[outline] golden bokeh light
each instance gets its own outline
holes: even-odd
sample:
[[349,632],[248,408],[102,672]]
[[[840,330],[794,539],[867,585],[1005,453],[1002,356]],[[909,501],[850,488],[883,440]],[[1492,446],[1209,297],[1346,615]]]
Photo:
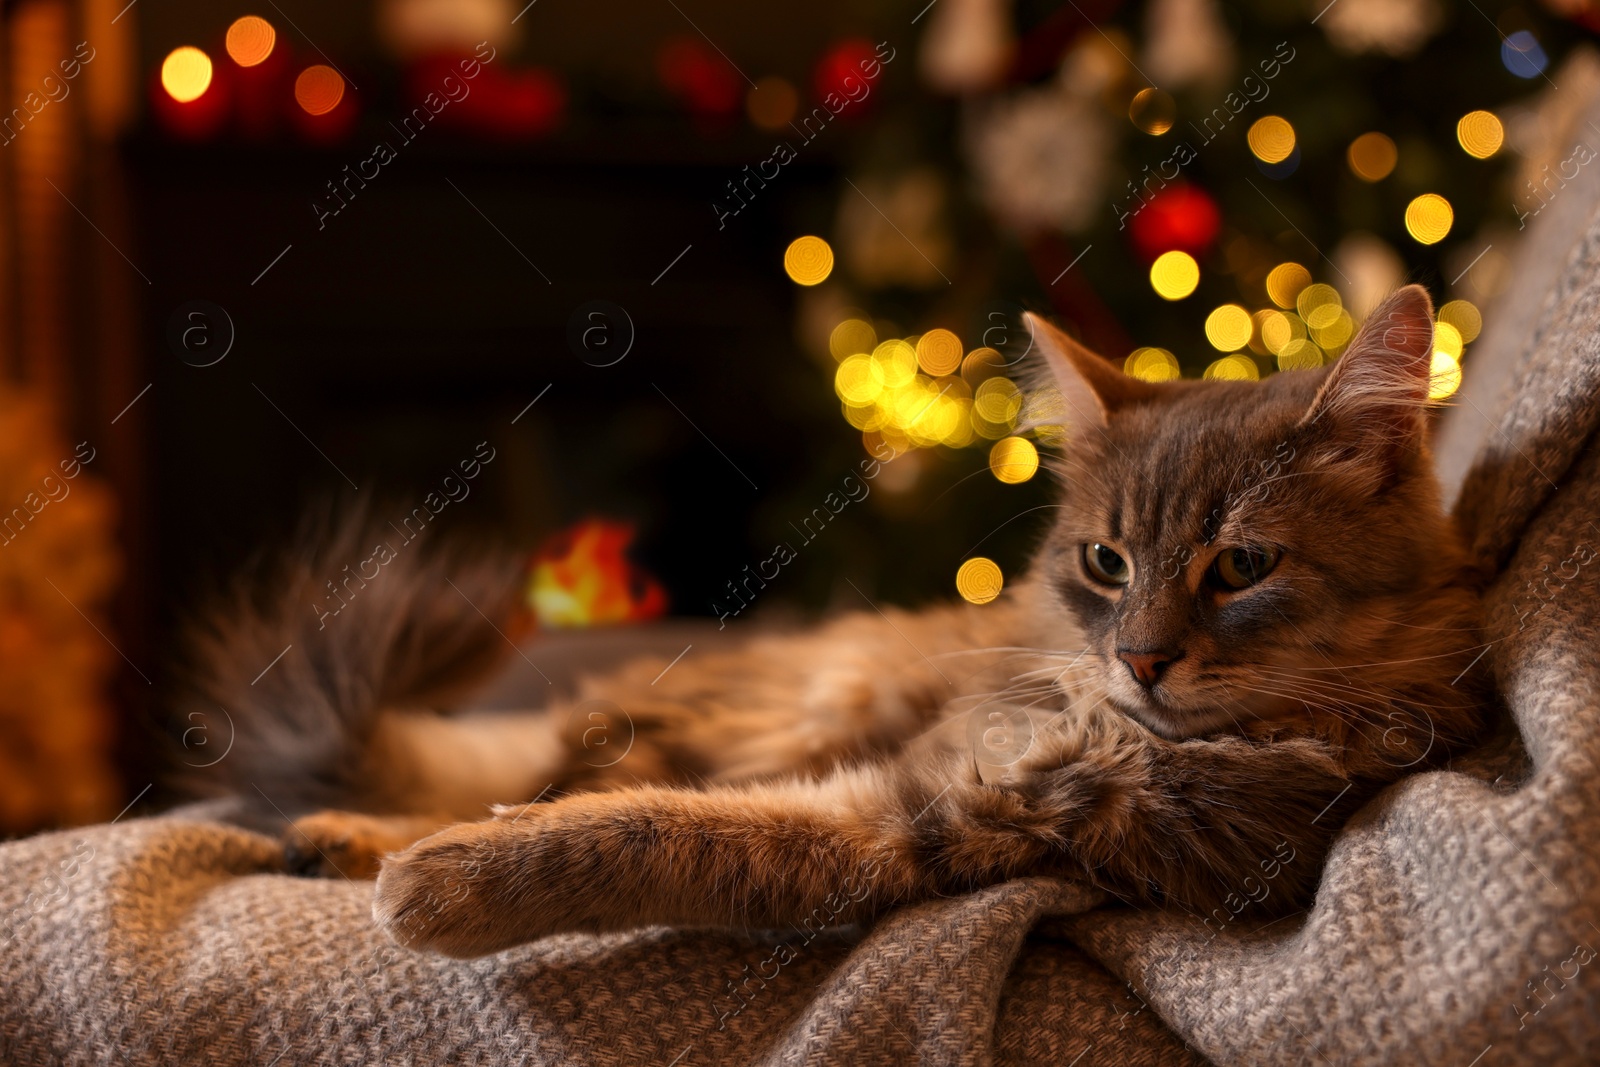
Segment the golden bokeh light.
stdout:
[[212,62],[205,52],[191,46],[182,46],[169,53],[161,65],[160,77],[162,87],[175,100],[181,103],[192,102],[204,94],[211,84],[213,73]]
[[762,129],[775,130],[784,128],[793,118],[798,108],[799,98],[795,87],[785,79],[776,75],[760,78],[746,95],[746,111],[753,124]]
[[917,425],[927,417],[931,408],[930,399],[920,389],[912,387],[895,390],[891,401],[884,406],[887,425],[905,434],[915,447],[925,447],[936,440],[936,435],[929,435],[926,427]]
[[[1291,321],[1291,317],[1279,311],[1266,311],[1260,319],[1259,331],[1263,348],[1270,354],[1277,354],[1291,341],[1296,339],[1296,333]],[[1298,322],[1298,317],[1293,317],[1293,321]]]
[[1207,318],[1204,327],[1207,338],[1213,347],[1223,352],[1234,352],[1247,346],[1254,330],[1249,311],[1236,304],[1227,304],[1214,309]]
[[1447,236],[1453,223],[1453,209],[1448,200],[1438,194],[1428,193],[1414,198],[1406,209],[1404,221],[1408,233],[1421,244],[1428,245],[1436,244]]
[[963,348],[960,338],[950,330],[935,328],[922,335],[917,342],[915,348],[918,361],[924,371],[933,376],[949,375],[955,373],[961,365],[963,357]]
[[844,359],[837,368],[835,375],[835,390],[840,399],[849,404],[858,405],[871,405],[883,391],[882,379],[875,373],[872,358],[863,354],[855,354]]
[[1286,160],[1293,154],[1296,144],[1295,130],[1287,120],[1279,116],[1269,115],[1254,122],[1247,132],[1247,142],[1253,154],[1265,164],[1278,164]]
[[975,604],[987,604],[999,596],[1003,588],[1003,575],[997,564],[985,557],[974,557],[965,561],[957,571],[956,586],[959,593],[965,600]]
[[808,235],[797,238],[791,242],[785,251],[783,263],[785,271],[792,281],[804,286],[813,286],[819,284],[829,276],[834,264],[834,254],[828,243],[820,237]]
[[1308,327],[1324,325],[1331,320],[1325,317],[1318,321],[1313,319],[1321,309],[1328,308],[1329,312],[1323,312],[1324,317],[1335,314],[1341,305],[1341,299],[1336,289],[1324,283],[1317,283],[1303,287],[1295,298],[1295,306],[1301,318],[1305,320]]
[[983,417],[976,407],[976,400],[972,409],[972,428],[976,436],[988,440],[998,440],[1011,434],[1015,428],[1014,420],[999,422],[993,422]]
[[1438,311],[1438,320],[1442,323],[1448,323],[1456,329],[1464,343],[1470,343],[1478,337],[1482,327],[1482,318],[1478,308],[1469,301],[1463,299],[1448,302]]
[[1150,278],[1152,286],[1158,295],[1170,301],[1180,300],[1193,293],[1198,284],[1200,275],[1198,265],[1192,256],[1184,252],[1175,250],[1164,253],[1156,259],[1150,270]]
[[1159,136],[1169,131],[1175,123],[1177,115],[1176,103],[1171,95],[1157,88],[1148,87],[1141,90],[1134,96],[1129,108],[1129,118],[1137,128],[1150,135]]
[[1354,320],[1344,308],[1328,303],[1315,309],[1311,317],[1306,319],[1311,339],[1321,348],[1330,351],[1341,349],[1352,337],[1354,330]]
[[[879,344],[870,355],[857,352],[846,357],[835,370],[835,389],[842,402],[842,415],[852,427],[874,435],[901,451],[942,445],[960,449],[973,443],[983,422],[974,415],[970,386],[962,378],[950,375],[931,377],[917,372],[916,351],[907,339],[889,339]],[[1012,420],[1020,402],[1007,404],[1002,396],[996,412]],[[1010,421],[995,425],[987,435],[992,438],[1006,437],[1012,427]],[[1019,395],[1015,386],[1005,383]]]
[[1383,133],[1369,132],[1358,137],[1351,143],[1347,151],[1347,161],[1350,168],[1359,178],[1368,182],[1377,182],[1388,176],[1395,168],[1398,157],[1397,149],[1393,140]]
[[1280,314],[1272,309],[1261,309],[1251,314],[1251,336],[1247,343],[1250,350],[1257,355],[1264,355],[1269,353],[1262,336],[1262,328],[1271,315]]
[[991,471],[999,481],[1009,484],[1020,484],[1032,478],[1039,468],[1039,457],[1037,449],[1032,442],[1024,438],[1011,436],[998,441],[991,447],[988,463]]
[[1320,331],[1326,330],[1333,326],[1344,312],[1338,304],[1329,301],[1306,308],[1302,316],[1310,333],[1314,334]]
[[1323,353],[1317,345],[1304,338],[1293,338],[1283,345],[1276,354],[1279,371],[1305,370],[1319,368],[1323,362]]
[[968,353],[961,366],[961,375],[968,384],[975,388],[990,378],[1004,374],[1006,362],[1001,353],[990,347],[980,347]]
[[1434,351],[1448,355],[1455,359],[1459,360],[1463,353],[1464,348],[1462,336],[1454,326],[1442,321],[1435,324],[1434,330],[1433,347]]
[[1269,298],[1280,308],[1288,309],[1295,306],[1296,299],[1301,290],[1311,283],[1311,275],[1307,269],[1295,262],[1285,262],[1273,268],[1267,276],[1265,285]]
[[864,431],[876,431],[883,428],[882,410],[873,404],[858,405],[845,402],[842,406],[842,413],[847,423],[856,429]]
[[1457,123],[1457,139],[1464,151],[1474,158],[1486,159],[1498,152],[1504,141],[1504,129],[1499,119],[1492,112],[1477,110],[1464,115]]
[[874,328],[870,323],[862,319],[852,318],[844,321],[837,325],[830,334],[829,343],[830,354],[838,361],[858,353],[869,353],[874,350],[877,340]]
[[1458,360],[1449,354],[1439,351],[1435,351],[1432,358],[1429,388],[1429,399],[1434,400],[1441,400],[1449,397],[1457,391],[1461,383],[1462,373]]
[[294,89],[295,99],[304,111],[314,116],[320,116],[332,111],[344,97],[344,78],[330,66],[318,64],[306,68],[296,78]]
[[954,448],[964,447],[972,442],[975,436],[971,428],[970,403],[952,399],[947,395],[939,401],[941,409],[939,443]]
[[225,38],[225,47],[229,56],[241,67],[253,67],[265,61],[272,53],[275,43],[275,30],[267,20],[252,14],[236,19],[228,28]]
[[1251,381],[1258,380],[1260,376],[1259,369],[1253,360],[1246,356],[1236,354],[1224,357],[1209,365],[1203,375],[1205,379],[1240,381]]
[[905,428],[913,443],[920,447],[928,447],[947,442],[958,430],[960,421],[966,416],[961,405],[944,393],[930,380],[918,377],[915,387],[902,391],[896,398],[896,421]]
[[974,392],[973,405],[975,413],[991,424],[1004,425],[1012,423],[1021,409],[1022,397],[1021,390],[1007,377],[992,377],[981,383]]
[[909,343],[900,339],[889,339],[879,344],[870,356],[870,361],[878,381],[887,389],[899,389],[911,383],[916,376],[917,364],[915,350]]
[[1167,350],[1156,347],[1141,347],[1133,351],[1127,358],[1124,365],[1125,373],[1141,380],[1155,382],[1177,380],[1181,375],[1180,365],[1174,355]]
[[953,398],[971,400],[973,391],[970,385],[959,376],[946,374],[933,378],[932,383],[938,390]]

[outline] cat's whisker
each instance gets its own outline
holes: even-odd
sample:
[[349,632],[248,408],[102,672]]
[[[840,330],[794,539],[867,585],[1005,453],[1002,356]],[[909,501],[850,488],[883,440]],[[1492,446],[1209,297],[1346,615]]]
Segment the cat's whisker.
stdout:
[[961,656],[969,656],[998,653],[1070,654],[1064,651],[1030,646],[1010,645],[1008,646],[992,646],[977,648],[952,650],[935,653],[929,658],[951,658]]
[[[1384,709],[1392,709],[1399,703],[1418,703],[1414,701],[1404,701],[1397,694],[1335,688],[1325,685],[1320,686],[1294,680],[1279,678],[1274,681],[1284,689],[1284,695],[1316,703],[1330,711],[1351,716],[1366,717],[1370,713]],[[1317,701],[1311,701],[1311,697],[1317,697]]]
[[1345,702],[1329,698],[1327,694],[1291,686],[1274,687],[1270,688],[1243,682],[1234,682],[1231,687],[1274,697],[1294,700],[1308,707],[1314,706],[1321,710],[1336,714],[1355,714],[1355,709]]
[[1232,697],[1227,697],[1224,704],[1220,706],[1220,710],[1224,711],[1232,722],[1237,730],[1243,733],[1244,727],[1238,717],[1233,714],[1233,710],[1226,705],[1231,705],[1248,714],[1248,710],[1243,703]]
[[1257,668],[1263,676],[1293,683],[1331,693],[1340,693],[1386,699],[1395,693],[1394,688],[1376,682],[1366,685],[1359,685],[1346,681],[1336,681],[1323,677],[1307,677],[1294,670],[1275,669],[1271,667]]
[[1477,627],[1469,625],[1450,627],[1431,626],[1418,623],[1410,623],[1401,620],[1367,611],[1363,611],[1358,613],[1366,618],[1374,619],[1387,624],[1411,629],[1443,633],[1466,632],[1476,632]]
[[1381,702],[1414,704],[1423,707],[1451,707],[1459,705],[1432,704],[1407,695],[1407,690],[1377,681],[1368,686],[1358,686],[1347,683],[1334,682],[1324,678],[1306,678],[1292,672],[1263,667],[1262,674],[1278,679],[1291,680],[1302,685],[1318,687],[1329,692],[1349,692],[1378,698]]
[[1465,647],[1431,655],[1408,658],[1360,663],[1345,663],[1324,668],[1318,667],[1302,667],[1297,669],[1306,670],[1328,670],[1341,672],[1350,670],[1420,663],[1455,657],[1490,646],[1495,642],[1480,642]]
[[[1458,704],[1434,703],[1408,695],[1401,690],[1388,686],[1378,688],[1350,686],[1319,679],[1305,679],[1281,673],[1262,672],[1295,693],[1285,692],[1281,695],[1295,699],[1303,699],[1298,694],[1316,694],[1333,703],[1325,705],[1329,711],[1360,716],[1362,711],[1409,710],[1431,719],[1433,711],[1458,712],[1464,708],[1473,706],[1473,701],[1465,698]],[[1352,705],[1352,698],[1358,701]]]
[[[960,679],[964,686],[986,673],[1003,669],[1008,664],[1020,659],[1049,660],[1057,660],[1072,656],[1073,661],[1064,672],[1055,666],[1041,667],[1013,674],[1009,681],[1041,675],[1069,673],[1087,653],[1049,653],[1032,650],[1021,650],[1004,655],[994,661],[982,665]],[[992,656],[1002,650],[986,650]],[[1084,670],[1089,669],[1087,665],[1077,669]]]
[[1239,682],[1238,688],[1279,699],[1285,699],[1300,704],[1310,715],[1321,714],[1356,724],[1366,719],[1347,704],[1313,699],[1306,694],[1262,688]]

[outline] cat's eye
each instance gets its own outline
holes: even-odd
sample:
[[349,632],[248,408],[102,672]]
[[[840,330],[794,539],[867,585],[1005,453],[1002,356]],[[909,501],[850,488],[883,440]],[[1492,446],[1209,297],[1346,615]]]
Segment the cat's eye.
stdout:
[[1264,546],[1247,546],[1226,550],[1219,555],[1213,564],[1212,573],[1216,584],[1226,589],[1239,590],[1256,584],[1268,575],[1276,565],[1280,555],[1277,549]]
[[1092,543],[1083,545],[1083,560],[1086,569],[1095,580],[1110,585],[1125,585],[1130,581],[1131,574],[1126,560],[1114,550],[1102,544]]

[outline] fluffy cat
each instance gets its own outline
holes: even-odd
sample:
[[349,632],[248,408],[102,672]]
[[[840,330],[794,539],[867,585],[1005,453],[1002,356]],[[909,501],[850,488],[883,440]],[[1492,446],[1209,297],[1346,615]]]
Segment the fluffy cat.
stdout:
[[[993,604],[861,612],[799,634],[760,636],[729,652],[689,658],[666,673],[655,657],[583,682],[574,701],[535,715],[443,717],[421,709],[493,658],[518,583],[492,555],[404,554],[319,633],[308,622],[325,581],[372,543],[357,529],[284,566],[265,594],[244,593],[199,630],[195,707],[232,707],[240,734],[232,756],[212,769],[224,785],[300,817],[285,838],[291,862],[309,872],[377,875],[374,917],[400,943],[452,955],[476,956],[558,932],[619,930],[653,924],[770,928],[857,922],[896,906],[1032,874],[1084,880],[1120,899],[1227,917],[1269,880],[1265,911],[1304,904],[1332,836],[1355,808],[1404,773],[1441,764],[1480,733],[1488,700],[1476,581],[1438,494],[1426,441],[1433,310],[1425,290],[1412,285],[1377,308],[1334,366],[1261,380],[1149,383],[1130,378],[1039,319],[1028,322],[1062,403],[1061,505],[1028,573]],[[603,766],[580,739],[583,701],[613,701],[635,731],[625,758]],[[298,649],[253,686],[245,682],[291,640]]]

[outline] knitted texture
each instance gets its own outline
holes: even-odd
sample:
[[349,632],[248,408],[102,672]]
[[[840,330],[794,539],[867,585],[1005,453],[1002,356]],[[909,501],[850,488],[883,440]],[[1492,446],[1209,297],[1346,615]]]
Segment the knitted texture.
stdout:
[[[225,824],[203,808],[40,837],[0,848],[8,876],[0,887],[5,984],[0,999],[0,1062],[8,1064],[461,1064],[712,1065],[733,1064],[1023,1064],[1050,1058],[1083,1064],[1186,1065],[1200,1062],[1130,997],[1121,982],[1061,942],[1028,937],[1041,916],[1082,910],[1098,898],[1045,880],[1023,881],[894,913],[871,930],[783,936],[655,929],[628,935],[558,937],[471,962],[396,949],[370,922],[372,883],[300,879],[282,873],[281,851],[272,839]],[[774,964],[774,947],[784,939],[795,952],[787,965]]]

